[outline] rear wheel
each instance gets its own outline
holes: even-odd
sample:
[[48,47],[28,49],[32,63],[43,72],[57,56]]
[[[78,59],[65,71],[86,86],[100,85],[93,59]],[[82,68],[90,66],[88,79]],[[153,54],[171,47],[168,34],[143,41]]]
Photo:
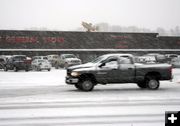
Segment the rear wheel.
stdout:
[[146,84],[147,88],[151,90],[155,90],[158,89],[160,85],[159,80],[154,77],[148,77],[146,80]]
[[81,81],[80,80],[79,85],[81,90],[86,91],[92,91],[94,87],[95,84],[93,83],[91,79],[85,79]]

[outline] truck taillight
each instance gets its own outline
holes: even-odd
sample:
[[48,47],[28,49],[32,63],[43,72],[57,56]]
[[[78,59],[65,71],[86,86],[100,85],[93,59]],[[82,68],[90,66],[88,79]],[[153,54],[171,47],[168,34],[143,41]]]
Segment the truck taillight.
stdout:
[[29,64],[31,64],[31,60],[24,60],[24,63]]

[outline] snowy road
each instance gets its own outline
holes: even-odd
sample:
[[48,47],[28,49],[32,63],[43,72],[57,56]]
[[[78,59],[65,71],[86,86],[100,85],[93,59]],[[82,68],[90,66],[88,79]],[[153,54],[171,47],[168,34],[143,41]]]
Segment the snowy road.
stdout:
[[131,126],[164,126],[165,115],[164,115],[165,111],[173,111],[180,110],[180,69],[174,69],[173,71],[174,77],[173,82],[165,81],[161,82],[160,89],[156,91],[144,90],[139,89],[135,84],[115,85],[99,85],[91,92],[84,92],[78,91],[72,86],[66,85],[64,82],[64,78],[66,73],[65,70],[53,70],[50,72],[42,71],[44,72],[26,72],[22,71],[18,72],[9,71],[9,72],[0,71],[0,126],[35,126],[33,125],[42,126],[59,126],[66,125],[68,126],[75,125],[79,126],[84,125],[105,126],[103,125],[114,126],[120,125]]

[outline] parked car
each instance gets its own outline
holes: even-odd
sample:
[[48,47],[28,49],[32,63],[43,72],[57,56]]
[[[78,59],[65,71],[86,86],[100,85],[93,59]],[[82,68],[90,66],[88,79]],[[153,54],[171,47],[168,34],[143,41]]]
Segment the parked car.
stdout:
[[4,68],[6,61],[5,57],[0,57],[0,69],[4,69]]
[[32,61],[31,66],[32,64],[32,69],[37,71],[46,70],[50,71],[51,69],[51,65],[49,61],[45,59],[36,59]]
[[171,63],[171,60],[178,57],[178,55],[176,54],[165,54],[166,58],[168,61],[168,63]]
[[158,64],[159,63],[168,63],[168,60],[165,55],[157,53],[150,53],[143,56],[154,56]]
[[55,67],[58,68],[59,67],[64,68],[68,68],[70,66],[76,65],[80,65],[81,64],[81,60],[78,58],[73,54],[61,54],[59,58],[59,60],[57,60],[56,64],[55,62]]
[[171,63],[174,69],[175,68],[180,68],[180,57],[176,57],[178,58],[173,58],[171,61]]
[[136,62],[139,63],[156,63],[157,62],[155,56],[150,56],[146,55],[148,56],[140,56],[136,57]]
[[13,70],[16,72],[19,70],[22,70],[29,71],[31,66],[31,61],[33,60],[29,59],[26,59],[28,58],[24,55],[13,55],[12,57],[8,58],[6,62],[4,67],[4,71]]
[[158,89],[160,84],[159,80],[171,80],[172,78],[172,66],[168,64],[146,64],[134,63],[134,58],[132,55],[122,54],[108,54],[99,57],[93,61],[85,64],[69,67],[67,70],[66,83],[69,84],[73,85],[78,89],[84,91],[89,91],[93,90],[94,86],[98,84],[102,84],[115,83],[119,84],[122,83],[137,83],[137,85],[141,88],[147,88],[153,90],[154,90]]
[[55,66],[59,59],[59,55],[55,54],[51,54],[53,55],[47,55],[48,61],[51,63],[52,67],[56,67]]

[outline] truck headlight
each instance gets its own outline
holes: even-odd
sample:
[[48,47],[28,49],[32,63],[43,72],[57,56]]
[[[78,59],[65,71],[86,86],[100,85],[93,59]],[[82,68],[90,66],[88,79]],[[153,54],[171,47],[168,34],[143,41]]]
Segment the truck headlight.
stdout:
[[76,77],[80,75],[80,73],[78,72],[72,72],[71,75],[72,76]]

